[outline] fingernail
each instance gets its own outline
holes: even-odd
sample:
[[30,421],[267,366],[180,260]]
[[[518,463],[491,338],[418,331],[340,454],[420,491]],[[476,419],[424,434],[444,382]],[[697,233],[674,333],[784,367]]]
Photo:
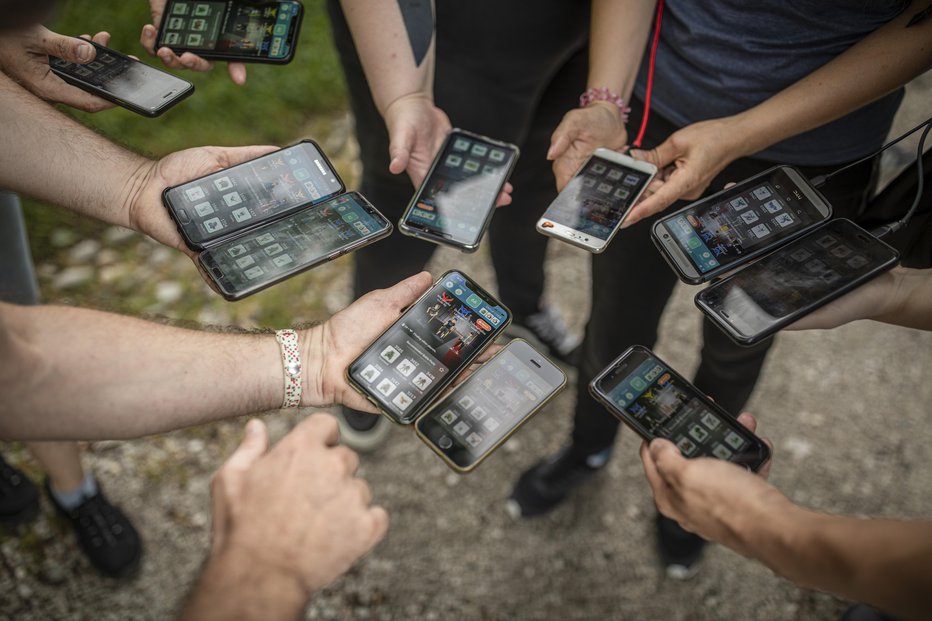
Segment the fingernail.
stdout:
[[93,49],[91,45],[87,44],[79,44],[77,52],[77,57],[79,61],[83,63],[91,60],[93,53]]
[[251,437],[257,435],[259,431],[259,426],[260,424],[258,420],[252,418],[247,424],[245,431],[247,437]]

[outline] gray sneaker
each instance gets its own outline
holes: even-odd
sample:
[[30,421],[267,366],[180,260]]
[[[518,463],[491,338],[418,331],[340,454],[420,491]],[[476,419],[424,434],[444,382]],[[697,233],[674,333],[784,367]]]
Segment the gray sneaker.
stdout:
[[582,341],[582,336],[571,332],[557,309],[549,305],[545,305],[539,312],[528,316],[515,316],[512,323],[506,331],[509,336],[523,338],[543,348],[546,353],[560,361],[570,365],[575,365],[579,346]]

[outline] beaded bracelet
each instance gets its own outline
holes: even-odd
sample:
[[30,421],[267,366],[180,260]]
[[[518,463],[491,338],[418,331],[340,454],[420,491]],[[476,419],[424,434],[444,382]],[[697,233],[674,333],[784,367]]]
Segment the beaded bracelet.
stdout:
[[614,104],[620,109],[622,117],[623,123],[627,123],[631,109],[625,103],[622,97],[605,87],[598,88],[590,88],[580,95],[579,102],[579,107],[585,107],[589,104],[596,101],[606,101]]
[[282,408],[299,408],[302,390],[302,368],[297,333],[290,329],[276,331],[276,337],[281,349],[284,377],[284,388]]

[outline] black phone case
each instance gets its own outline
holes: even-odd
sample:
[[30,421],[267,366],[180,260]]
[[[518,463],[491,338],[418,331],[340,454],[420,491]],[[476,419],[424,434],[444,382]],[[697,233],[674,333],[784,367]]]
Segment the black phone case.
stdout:
[[162,33],[165,29],[166,22],[170,15],[168,10],[164,11],[158,29],[155,48],[168,47],[177,55],[189,52],[205,59],[254,64],[271,64],[282,65],[289,64],[293,59],[295,55],[305,12],[302,2],[295,2],[299,8],[297,14],[297,22],[294,29],[288,56],[280,59],[274,59],[251,56],[243,56],[232,54],[225,54],[218,52],[192,49],[181,46],[171,46],[161,42]]
[[[851,283],[829,294],[824,298],[812,303],[794,314],[776,323],[766,330],[751,336],[747,336],[737,333],[728,321],[719,315],[704,298],[708,296],[711,290],[726,283],[737,275],[730,275],[717,281],[699,292],[694,297],[694,304],[720,329],[736,343],[742,346],[752,346],[775,334],[787,326],[857,288],[896,266],[899,261],[899,253],[892,247],[878,239],[877,242],[887,247],[893,256],[886,262],[877,266]],[[826,221],[820,226],[809,231],[809,234],[815,234],[829,225],[831,221]],[[759,258],[745,267],[749,267],[774,253],[770,253]],[[781,252],[781,248],[773,252]],[[860,228],[852,222],[853,226]],[[865,234],[870,234],[862,229]]]
[[[265,224],[282,218],[346,192],[345,184],[339,175],[326,154],[316,141],[310,139],[306,139],[294,144],[282,147],[279,152],[304,143],[312,144],[320,154],[340,184],[339,191],[333,195],[317,201],[311,201],[306,204],[266,220],[258,221],[251,226],[222,237],[203,242],[194,241],[189,238],[181,224],[169,197],[169,193],[173,190],[213,175],[221,171],[215,171],[187,181],[181,185],[166,187],[162,193],[162,201],[186,245],[195,252],[200,252],[235,238],[249,231],[253,231]],[[239,163],[234,166],[239,166],[268,156],[278,151],[274,151]]]
[[738,422],[736,417],[722,408],[706,395],[700,391],[678,373],[668,364],[646,347],[639,345],[633,345],[628,348],[594,378],[588,385],[589,394],[614,416],[635,432],[644,440],[649,442],[655,438],[644,432],[635,421],[631,420],[625,412],[619,410],[598,388],[598,382],[623,359],[635,351],[647,354],[656,359],[666,367],[667,371],[692,388],[697,396],[707,405],[726,420],[734,423],[734,428],[751,437],[758,446],[761,458],[756,467],[750,469],[756,472],[771,459],[771,453],[769,447],[757,435],[746,428]]
[[[188,87],[176,96],[169,100],[161,107],[153,111],[134,105],[133,103],[115,96],[109,92],[95,85],[86,82],[55,67],[50,64],[49,69],[67,83],[133,112],[149,118],[155,118],[161,115],[181,101],[193,94],[195,87],[191,82],[152,66],[147,65],[151,68],[171,76],[186,83]],[[110,48],[98,44],[92,41],[88,41],[98,50],[102,50],[133,62],[140,62]]]

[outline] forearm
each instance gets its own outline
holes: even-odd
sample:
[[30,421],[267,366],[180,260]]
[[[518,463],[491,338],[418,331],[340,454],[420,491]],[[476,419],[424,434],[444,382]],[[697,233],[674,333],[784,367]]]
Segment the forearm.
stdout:
[[865,602],[886,611],[913,619],[923,618],[932,603],[932,522],[850,518],[817,513],[794,507],[789,511],[771,516],[762,528],[767,533],[755,540],[749,555],[762,561],[776,573],[803,587],[826,591],[852,600]]
[[256,565],[253,559],[245,558],[233,551],[212,556],[208,561],[185,606],[180,621],[236,621],[256,620],[269,621],[292,620],[300,618],[310,595],[295,577],[274,568],[264,569]]
[[116,145],[29,93],[0,72],[0,124],[3,143],[0,152],[0,187],[34,197],[113,224],[129,227],[128,208],[135,191],[139,188],[151,163],[147,159]]
[[412,41],[421,41],[426,35],[424,20],[420,20],[421,26],[412,26],[415,30],[410,34],[401,11],[426,11],[426,7],[411,9],[407,3],[394,0],[340,0],[377,109],[384,116],[389,105],[400,98],[413,95],[432,97],[435,50],[435,39],[431,22],[430,43],[423,58],[412,45]]
[[887,298],[888,302],[880,313],[872,318],[878,321],[923,330],[932,330],[932,270],[921,270],[902,268],[897,268],[891,272],[893,277],[890,294]]
[[909,28],[904,27],[917,9],[915,1],[900,16],[871,34],[822,67],[760,104],[732,118],[735,130],[731,133],[739,143],[736,147],[739,156],[752,155],[775,143],[838,119],[882,97],[932,67],[932,19],[927,19]]
[[644,53],[657,0],[594,0],[592,7],[590,34],[588,88],[609,88],[629,103]]
[[0,305],[0,435],[6,438],[43,440],[129,438],[280,407],[283,378],[279,347],[273,335],[240,335],[202,332],[161,325],[119,315],[78,308],[48,306],[30,307]]

